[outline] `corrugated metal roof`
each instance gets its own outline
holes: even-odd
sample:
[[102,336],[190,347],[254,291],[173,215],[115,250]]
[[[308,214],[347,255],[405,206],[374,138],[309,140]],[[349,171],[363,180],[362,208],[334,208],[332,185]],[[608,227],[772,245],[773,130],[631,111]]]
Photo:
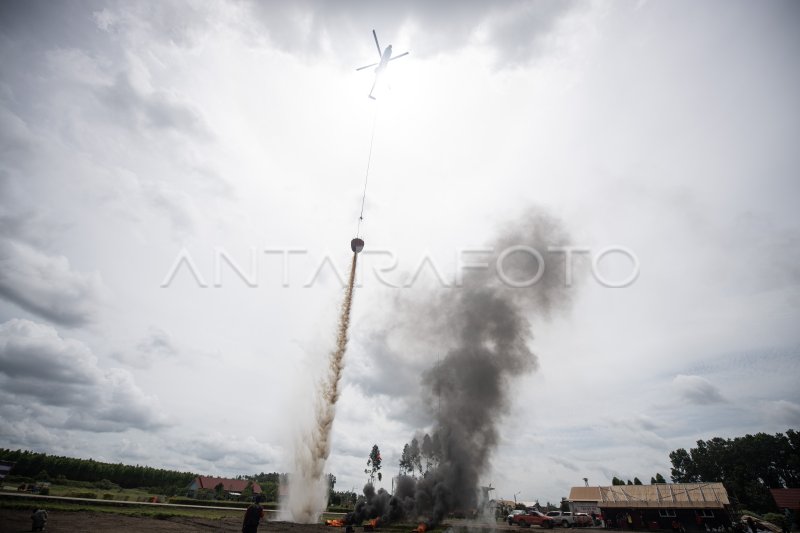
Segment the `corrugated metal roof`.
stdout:
[[781,509],[787,508],[795,510],[800,510],[800,489],[796,488],[792,488],[788,489],[770,489],[773,497],[778,507]]
[[659,484],[647,485],[623,485],[600,487],[573,487],[570,492],[570,501],[597,501],[599,507],[603,507],[667,509],[667,508],[720,509],[730,504],[727,493],[722,483],[708,483]]
[[569,499],[571,501],[600,501],[600,487],[571,487]]

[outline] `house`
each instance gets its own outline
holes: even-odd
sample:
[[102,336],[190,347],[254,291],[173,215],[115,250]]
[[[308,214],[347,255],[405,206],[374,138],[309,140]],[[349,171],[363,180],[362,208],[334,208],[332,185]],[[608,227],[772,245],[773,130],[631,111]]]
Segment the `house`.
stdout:
[[[230,479],[217,477],[203,476],[197,476],[190,484],[187,489],[191,495],[195,496],[200,489],[207,489],[212,491],[216,490],[216,488],[221,482],[224,493],[233,496],[240,496],[251,481],[242,479]],[[261,494],[262,490],[258,483],[252,481],[252,488],[253,494]]]
[[796,514],[800,514],[800,488],[783,488],[779,489],[769,489],[778,507],[781,511],[788,508]]
[[679,522],[688,530],[731,526],[730,503],[727,493],[722,483],[679,483],[671,484],[599,486],[593,487],[573,487],[570,491],[569,504],[572,512],[601,513],[608,525],[625,529],[642,529],[651,528],[670,529],[673,521]]

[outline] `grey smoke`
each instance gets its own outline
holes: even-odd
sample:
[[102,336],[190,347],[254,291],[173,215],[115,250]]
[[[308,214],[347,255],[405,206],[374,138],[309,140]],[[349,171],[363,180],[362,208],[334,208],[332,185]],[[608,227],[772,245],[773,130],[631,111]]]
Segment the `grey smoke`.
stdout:
[[[433,422],[432,437],[437,435],[441,444],[438,467],[417,481],[402,477],[390,504],[386,495],[365,490],[363,514],[356,513],[355,520],[380,516],[390,521],[401,508],[408,518],[425,517],[436,524],[450,511],[475,509],[481,476],[487,471],[499,438],[498,426],[510,405],[509,384],[516,376],[536,370],[539,361],[529,346],[533,338],[532,319],[567,310],[571,302],[573,290],[565,284],[565,259],[563,254],[548,252],[549,248],[570,245],[568,233],[558,219],[540,210],[532,210],[503,229],[494,243],[490,265],[495,265],[500,254],[511,246],[528,246],[540,252],[544,262],[544,273],[537,283],[528,288],[514,288],[504,284],[494,268],[472,270],[465,276],[462,287],[445,291],[434,298],[401,301],[396,307],[399,321],[409,320],[420,327],[414,327],[414,345],[442,346],[445,355],[422,375],[424,400],[420,405],[429,406],[428,418]],[[524,252],[513,252],[503,262],[505,273],[514,280],[531,279],[540,266],[533,256]]]

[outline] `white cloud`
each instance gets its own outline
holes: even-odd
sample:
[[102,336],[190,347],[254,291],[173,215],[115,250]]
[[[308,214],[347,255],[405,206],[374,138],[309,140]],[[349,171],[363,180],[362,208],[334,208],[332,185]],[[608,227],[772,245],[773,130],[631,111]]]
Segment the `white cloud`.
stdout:
[[50,413],[52,426],[96,432],[120,432],[131,428],[156,429],[165,425],[166,419],[156,398],[144,394],[127,372],[117,369],[104,370],[99,367],[97,359],[88,347],[79,341],[62,338],[53,327],[21,319],[13,319],[0,325],[0,381],[4,403],[25,406],[22,411],[15,413],[9,411],[8,415],[16,415],[16,422],[37,410],[44,410]]
[[155,326],[151,326],[147,335],[132,346],[111,353],[112,357],[121,362],[136,368],[150,368],[154,363],[176,357],[179,353],[178,349],[175,345],[170,335],[163,330]]
[[214,431],[198,434],[193,438],[184,440],[177,445],[170,446],[173,451],[186,454],[201,461],[207,472],[253,472],[260,471],[268,465],[276,464],[281,453],[280,449],[269,443],[261,442],[251,435],[243,437],[231,434],[224,434]]
[[791,428],[797,428],[800,424],[800,403],[783,399],[771,401],[763,401],[759,407],[762,414],[765,418],[781,425]]
[[697,375],[687,375],[679,374],[673,380],[673,385],[679,396],[689,403],[699,405],[708,405],[712,404],[723,403],[727,401],[718,388],[705,378]]
[[99,274],[76,272],[71,266],[67,257],[58,255],[49,255],[28,244],[7,239],[0,238],[0,296],[28,311],[58,324],[68,326],[78,326],[87,324],[95,319],[98,307],[106,291]]

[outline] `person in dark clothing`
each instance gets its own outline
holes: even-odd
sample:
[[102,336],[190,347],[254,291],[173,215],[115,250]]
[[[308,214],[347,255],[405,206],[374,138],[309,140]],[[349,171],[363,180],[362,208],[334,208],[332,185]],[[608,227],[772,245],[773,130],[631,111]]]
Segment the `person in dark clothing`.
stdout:
[[31,531],[44,531],[48,518],[48,514],[46,510],[39,508],[34,508],[31,515],[32,523],[32,527]]
[[242,529],[242,533],[257,533],[260,522],[264,515],[263,509],[260,505],[261,498],[259,494],[254,499],[254,503],[249,506],[246,511],[244,517]]

